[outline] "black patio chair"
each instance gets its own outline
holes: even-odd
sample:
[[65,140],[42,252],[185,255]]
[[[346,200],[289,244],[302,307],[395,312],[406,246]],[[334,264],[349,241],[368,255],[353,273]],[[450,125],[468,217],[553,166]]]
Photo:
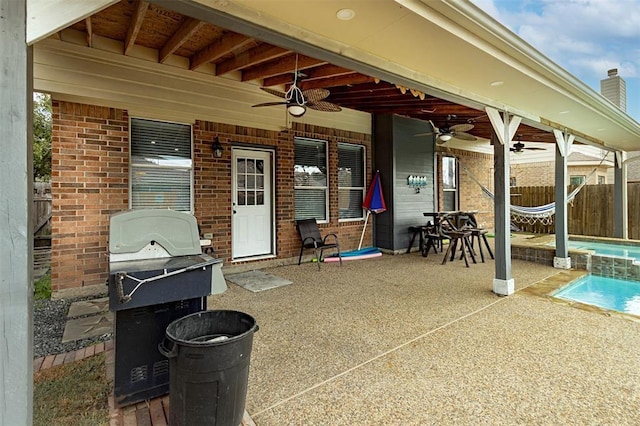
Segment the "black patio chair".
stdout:
[[[323,255],[323,251],[326,249],[336,249],[341,266],[342,264],[342,259],[339,247],[337,235],[332,233],[322,237],[319,230],[316,220],[312,219],[297,220],[296,223],[300,236],[302,244],[300,251],[298,266],[300,265],[302,256],[304,249],[314,249],[314,254],[319,270]],[[326,241],[330,237],[332,238],[332,242]]]

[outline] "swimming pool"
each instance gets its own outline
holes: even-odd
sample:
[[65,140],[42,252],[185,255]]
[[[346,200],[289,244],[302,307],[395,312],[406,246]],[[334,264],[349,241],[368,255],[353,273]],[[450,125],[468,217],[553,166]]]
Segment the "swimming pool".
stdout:
[[[569,240],[568,249],[594,250],[599,255],[609,256],[626,257],[633,258],[640,261],[640,247],[636,246],[615,244],[587,241]],[[553,243],[554,247],[555,243]]]
[[559,290],[552,294],[553,297],[574,301],[607,309],[635,315],[640,315],[640,282],[630,281],[593,275],[588,275],[579,279],[573,283]]

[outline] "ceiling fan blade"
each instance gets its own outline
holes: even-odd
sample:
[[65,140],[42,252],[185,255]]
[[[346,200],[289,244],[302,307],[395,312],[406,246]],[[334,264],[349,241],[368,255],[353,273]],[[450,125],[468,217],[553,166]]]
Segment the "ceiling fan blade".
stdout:
[[269,102],[265,103],[262,103],[254,105],[251,106],[253,107],[263,107],[268,106],[283,105],[287,105],[287,102]]
[[526,147],[522,149],[531,150],[545,150],[545,148],[537,147]]
[[478,139],[474,136],[468,133],[457,131],[453,133],[453,137],[461,140],[474,141]]
[[320,101],[314,102],[309,101],[305,104],[308,108],[320,111],[327,112],[338,112],[342,110],[341,107],[335,104],[328,102],[324,101]]
[[433,132],[428,132],[426,133],[420,133],[412,135],[415,137],[430,136],[437,134]]
[[261,87],[260,89],[270,94],[283,98],[285,97],[285,93],[280,91],[276,90],[266,87]]
[[325,89],[309,89],[302,91],[304,97],[309,103],[313,103],[321,101],[329,96],[330,94],[329,90]]
[[474,128],[473,124],[462,123],[464,124],[455,124],[451,126],[450,125],[450,129],[456,132],[466,132]]

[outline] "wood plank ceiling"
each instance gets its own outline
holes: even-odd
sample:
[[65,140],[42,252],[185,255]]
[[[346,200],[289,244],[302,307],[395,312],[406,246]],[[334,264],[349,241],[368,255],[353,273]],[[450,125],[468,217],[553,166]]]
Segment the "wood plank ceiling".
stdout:
[[[447,121],[449,125],[470,123],[475,127],[467,132],[481,138],[490,139],[491,126],[485,112],[436,98],[412,89],[399,86],[251,38],[140,0],[123,0],[69,27],[85,33],[88,47],[93,47],[93,37],[97,35],[122,42],[124,55],[128,54],[135,44],[158,51],[158,61],[163,64],[172,54],[188,58],[191,70],[196,70],[206,64],[214,64],[216,76],[232,73],[239,74],[241,81],[257,81],[263,86],[277,90],[292,85],[296,64],[301,77],[297,85],[303,90],[321,88],[330,90],[330,95],[325,100],[343,107],[375,114],[396,114],[432,122],[438,127],[442,127]],[[526,141],[554,143],[553,135],[535,128],[521,125],[517,133]]]

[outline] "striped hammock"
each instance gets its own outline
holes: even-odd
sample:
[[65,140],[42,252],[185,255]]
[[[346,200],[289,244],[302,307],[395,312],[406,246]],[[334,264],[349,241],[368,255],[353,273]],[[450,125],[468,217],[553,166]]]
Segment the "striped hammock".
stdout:
[[[552,217],[555,213],[555,201],[541,206],[529,207],[510,205],[511,218],[514,222],[525,223],[532,225],[538,222],[544,225],[550,225],[553,221]],[[599,163],[584,180],[583,182],[567,195],[566,203],[571,203],[590,178],[597,170],[600,165],[605,161],[606,153]],[[468,168],[463,165],[464,170],[482,189],[483,194],[495,201],[495,195],[478,180]]]
[[[511,217],[514,222],[523,223],[527,223],[532,225],[538,222],[544,225],[548,225],[553,222],[552,217],[555,213],[555,201],[541,206],[527,207],[510,204]],[[571,203],[579,192],[585,185],[584,181],[582,184],[575,188],[572,192],[567,195],[566,203]],[[487,188],[481,185],[483,194],[494,200],[495,198],[494,194]]]

